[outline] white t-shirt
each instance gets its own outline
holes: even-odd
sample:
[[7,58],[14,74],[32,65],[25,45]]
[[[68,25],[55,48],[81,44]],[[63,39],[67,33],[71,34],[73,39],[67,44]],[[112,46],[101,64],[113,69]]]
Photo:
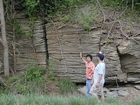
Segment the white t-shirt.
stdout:
[[94,83],[97,83],[98,82],[99,74],[102,74],[102,78],[100,82],[102,84],[106,83],[105,82],[105,63],[104,62],[100,62],[96,67],[95,69],[93,79],[94,77]]

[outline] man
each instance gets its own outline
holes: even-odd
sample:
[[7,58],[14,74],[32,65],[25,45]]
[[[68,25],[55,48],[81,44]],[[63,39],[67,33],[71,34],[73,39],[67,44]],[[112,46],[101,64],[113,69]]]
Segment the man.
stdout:
[[80,54],[80,58],[84,61],[86,68],[86,81],[87,95],[89,97],[91,97],[91,94],[89,92],[91,88],[91,82],[92,80],[95,67],[94,63],[92,61],[92,55],[88,54],[87,56],[86,54],[86,61],[83,57],[81,52]]
[[98,96],[100,95],[101,96],[101,100],[104,101],[104,97],[103,88],[105,81],[105,64],[103,60],[104,60],[104,55],[100,53],[98,53],[97,56],[98,62],[99,62],[95,69],[92,81],[91,85],[92,84],[93,84],[90,90],[90,93],[94,98],[99,99]]

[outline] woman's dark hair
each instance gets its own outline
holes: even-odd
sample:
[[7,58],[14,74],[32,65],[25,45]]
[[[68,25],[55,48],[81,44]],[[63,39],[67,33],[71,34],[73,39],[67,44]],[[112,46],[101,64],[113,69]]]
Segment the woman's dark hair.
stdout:
[[87,57],[85,58],[89,57],[90,57],[90,58],[92,62],[92,55],[89,54],[85,56]]

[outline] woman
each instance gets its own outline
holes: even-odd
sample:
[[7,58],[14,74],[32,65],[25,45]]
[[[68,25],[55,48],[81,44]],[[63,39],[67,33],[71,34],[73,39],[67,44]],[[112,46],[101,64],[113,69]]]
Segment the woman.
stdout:
[[84,61],[86,68],[86,81],[87,95],[89,97],[91,97],[91,94],[89,92],[91,88],[91,82],[92,80],[95,67],[95,65],[92,61],[92,55],[88,54],[87,56],[86,54],[86,61],[83,57],[81,52],[80,54],[80,58]]

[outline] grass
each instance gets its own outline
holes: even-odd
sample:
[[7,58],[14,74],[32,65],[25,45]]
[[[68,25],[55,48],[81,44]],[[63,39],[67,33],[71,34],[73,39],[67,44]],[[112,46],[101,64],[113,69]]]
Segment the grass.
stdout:
[[66,97],[62,96],[50,96],[34,94],[30,95],[22,95],[6,94],[1,94],[0,97],[0,105],[139,105],[140,101],[140,100],[136,100],[132,102],[128,103],[126,102],[122,102],[116,99],[108,99],[104,102],[99,102],[93,99],[85,97],[80,95],[74,96],[75,95],[70,95]]
[[46,80],[45,76],[43,76],[45,73],[45,69],[41,67],[34,64],[33,64],[27,69],[26,73],[25,73],[21,75],[14,76],[9,78],[7,77],[3,78],[5,79],[5,84],[6,82],[7,86],[0,86],[0,93],[11,93],[22,94],[24,95],[36,93],[41,94],[45,94],[47,93],[47,89],[45,88],[46,86]]
[[72,93],[75,89],[76,91],[76,84],[72,82],[69,78],[64,78],[60,80],[60,84],[59,84],[61,92],[64,93]]
[[54,63],[56,66],[56,61],[55,60],[51,58],[52,59],[50,59],[47,61],[49,65],[48,67],[49,69],[48,75],[48,79],[52,80],[53,82],[54,80],[55,85],[59,87],[60,87],[60,89],[63,94],[72,93],[76,90],[76,84],[71,81],[70,78],[61,78],[61,79],[57,77],[56,73],[55,72],[55,68]]
[[58,91],[60,88],[61,92],[61,93],[65,94],[77,92],[76,84],[72,82],[69,78],[58,78],[56,74],[55,73],[53,64],[55,64],[56,63],[52,60],[51,60],[47,63],[49,63],[49,72],[47,77],[45,74],[45,69],[33,63],[33,64],[28,67],[26,73],[23,74],[18,76],[19,75],[15,76],[9,78],[5,76],[6,80],[7,87],[1,86],[0,87],[0,93],[6,93],[4,94],[12,93],[26,95],[33,94],[35,93],[44,95],[48,94],[48,90],[49,84],[48,80],[53,82],[54,85],[58,87]]

